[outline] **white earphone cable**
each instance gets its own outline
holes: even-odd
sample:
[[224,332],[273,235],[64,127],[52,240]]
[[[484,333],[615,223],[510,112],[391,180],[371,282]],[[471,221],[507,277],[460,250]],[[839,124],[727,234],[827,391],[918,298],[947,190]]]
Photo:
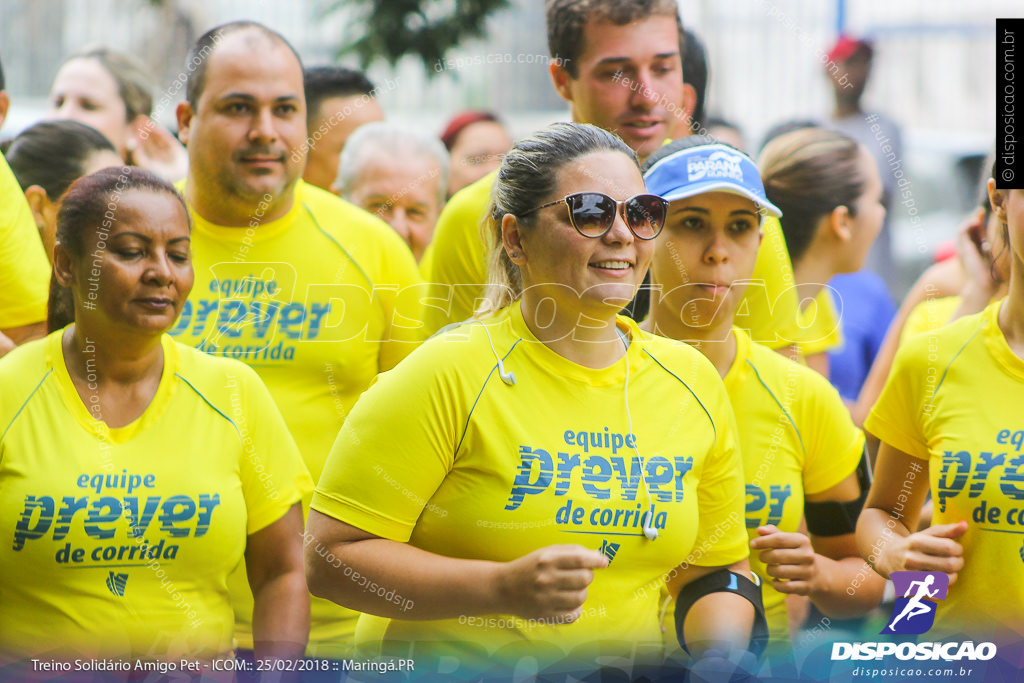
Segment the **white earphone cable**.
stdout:
[[622,338],[625,349],[625,358],[626,372],[624,384],[624,399],[629,435],[633,436],[633,449],[638,461],[641,480],[648,498],[648,511],[644,513],[641,523],[644,535],[651,541],[655,540],[659,533],[653,524],[653,499],[645,476],[643,459],[639,452],[635,435],[634,435],[628,396],[628,387],[630,370],[629,357],[629,344],[628,339],[624,334]]
[[505,384],[510,386],[516,384],[516,377],[512,371],[506,371],[502,359],[498,354],[495,348],[490,334],[486,324],[482,321],[478,321],[484,329],[492,352],[497,362],[498,372],[499,376]]

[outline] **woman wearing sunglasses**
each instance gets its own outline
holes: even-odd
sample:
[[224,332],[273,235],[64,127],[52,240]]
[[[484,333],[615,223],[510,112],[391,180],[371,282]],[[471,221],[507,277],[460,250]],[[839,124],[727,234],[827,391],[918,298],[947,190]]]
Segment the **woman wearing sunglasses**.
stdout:
[[356,646],[368,653],[415,656],[417,672],[437,666],[441,655],[460,667],[450,678],[471,678],[515,666],[523,657],[550,673],[593,670],[602,655],[629,667],[661,662],[662,648],[656,613],[659,590],[667,582],[690,608],[683,635],[695,653],[746,650],[761,596],[745,570],[747,553],[742,517],[742,485],[734,419],[714,367],[690,347],[648,335],[617,313],[641,284],[664,219],[665,201],[646,193],[634,153],[617,137],[591,125],[557,124],[519,142],[503,160],[492,197],[490,284],[477,318],[439,334],[378,380],[357,403],[337,439],[316,492],[308,524],[307,579],[313,593],[368,614],[360,619]]
[[[879,603],[885,583],[858,556],[854,527],[867,487],[866,469],[860,472],[865,441],[834,388],[817,373],[751,341],[748,332],[733,327],[734,314],[753,273],[761,237],[761,217],[782,213],[766,197],[756,165],[744,154],[705,136],[691,136],[661,148],[647,161],[646,187],[669,200],[665,230],[657,237],[651,277],[656,287],[645,329],[695,345],[714,364],[723,380],[735,413],[743,420],[740,437],[746,488],[746,526],[749,536],[753,571],[765,579],[764,600],[772,642],[769,654],[789,652],[786,595],[807,595],[830,619],[861,615]],[[810,537],[797,531],[805,516]]]

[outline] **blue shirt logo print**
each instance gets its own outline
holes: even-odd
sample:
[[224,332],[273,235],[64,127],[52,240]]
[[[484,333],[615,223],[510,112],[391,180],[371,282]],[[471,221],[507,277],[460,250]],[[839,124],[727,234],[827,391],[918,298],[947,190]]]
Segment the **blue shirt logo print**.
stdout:
[[111,571],[106,581],[106,585],[109,591],[114,595],[118,597],[124,597],[126,585],[128,577],[128,573],[116,573]]

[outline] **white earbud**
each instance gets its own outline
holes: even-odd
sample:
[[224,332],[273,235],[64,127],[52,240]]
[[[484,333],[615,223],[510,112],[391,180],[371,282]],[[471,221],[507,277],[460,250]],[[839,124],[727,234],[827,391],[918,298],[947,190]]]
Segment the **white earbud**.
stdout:
[[498,362],[498,373],[503,382],[510,386],[516,384],[516,377],[512,371],[506,371],[502,361],[499,357]]
[[500,379],[507,385],[511,386],[516,384],[516,378],[513,372],[506,369],[503,363],[503,359],[498,354],[495,348],[486,324],[478,320],[483,327],[489,343],[492,352],[495,358]]
[[644,517],[642,528],[643,532],[647,539],[653,541],[658,538],[659,533],[657,528],[653,527],[651,524],[651,518],[652,516],[649,510]]

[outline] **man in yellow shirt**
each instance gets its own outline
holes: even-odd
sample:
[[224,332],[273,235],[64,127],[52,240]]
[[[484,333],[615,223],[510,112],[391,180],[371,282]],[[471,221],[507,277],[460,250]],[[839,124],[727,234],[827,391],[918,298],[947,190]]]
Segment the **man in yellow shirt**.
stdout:
[[[635,151],[641,162],[667,140],[674,130],[688,127],[677,125],[679,119],[689,119],[694,107],[693,94],[684,88],[679,46],[682,29],[675,0],[632,5],[605,1],[581,3],[570,0],[549,0],[547,7],[548,42],[552,60],[549,69],[555,89],[570,105],[573,122],[590,123],[616,133]],[[421,271],[429,284],[430,298],[425,311],[425,327],[431,331],[472,316],[486,280],[485,248],[478,227],[485,217],[495,174],[491,174],[454,195],[440,216],[432,244],[421,263]],[[745,301],[737,313],[737,325],[751,330],[754,340],[779,349],[800,340],[791,338],[798,307],[788,252],[777,222],[766,223],[764,242]]]
[[[323,463],[350,408],[378,372],[391,368],[410,352],[421,337],[418,331],[420,290],[415,261],[401,239],[383,222],[340,199],[301,180],[307,145],[303,73],[299,57],[282,37],[257,23],[236,22],[207,31],[192,50],[201,65],[189,76],[187,99],[177,110],[179,129],[190,155],[189,176],[182,187],[195,223],[192,238],[196,283],[172,334],[180,341],[215,355],[243,360],[257,371],[274,397],[314,479],[319,478]],[[356,613],[314,598],[308,654],[340,658],[351,656]],[[243,650],[252,647],[248,618],[252,608],[243,577],[235,576],[236,635]]]

